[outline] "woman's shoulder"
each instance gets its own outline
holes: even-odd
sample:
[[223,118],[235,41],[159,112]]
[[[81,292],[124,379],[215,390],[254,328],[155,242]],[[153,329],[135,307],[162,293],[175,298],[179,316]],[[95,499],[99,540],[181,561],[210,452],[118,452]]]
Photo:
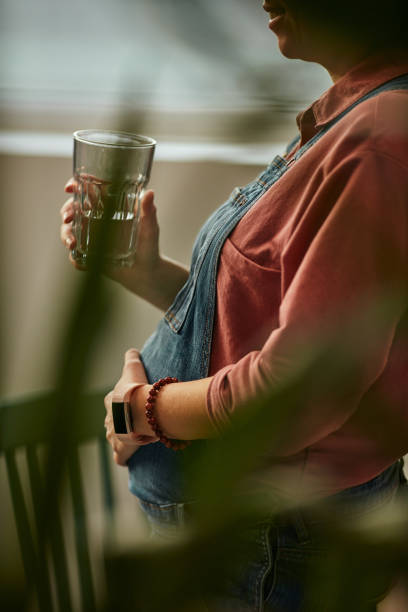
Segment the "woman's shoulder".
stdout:
[[400,140],[404,138],[407,145],[408,139],[408,90],[401,90],[382,91],[381,93],[361,104],[361,117],[366,120],[368,125],[371,127],[369,135],[374,139],[378,140],[379,146],[385,138],[385,142],[396,137]]
[[386,157],[408,167],[408,90],[393,90],[382,92],[358,105],[349,113],[333,128],[331,154],[329,158],[332,163],[343,159],[345,154],[358,157],[363,157],[369,152]]
[[375,99],[373,134],[372,133],[373,145],[378,152],[390,155],[404,164],[408,165],[408,90],[397,90],[380,93]]

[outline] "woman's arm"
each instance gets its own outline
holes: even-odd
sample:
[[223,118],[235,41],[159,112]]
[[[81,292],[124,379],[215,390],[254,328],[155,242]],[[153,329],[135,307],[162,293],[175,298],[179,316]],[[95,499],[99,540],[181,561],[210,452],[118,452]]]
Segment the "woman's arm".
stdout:
[[163,256],[159,255],[157,259],[152,262],[148,265],[144,265],[138,262],[132,268],[109,269],[106,274],[113,280],[120,283],[124,287],[163,311],[167,310],[173,301],[176,295],[188,278],[189,270],[180,263]]
[[[208,392],[208,410],[216,428],[221,432],[228,427],[247,400],[272,388],[277,389],[296,378],[321,343],[329,349],[327,362],[321,362],[319,371],[313,370],[313,379],[300,391],[303,397],[298,416],[276,450],[282,456],[298,452],[340,429],[356,410],[362,398],[382,374],[387,364],[396,329],[407,305],[408,235],[408,168],[398,160],[367,148],[361,156],[351,156],[326,175],[302,219],[285,246],[282,257],[282,277],[291,280],[285,291],[279,313],[279,327],[273,330],[262,349],[249,353],[235,364],[226,367],[214,376]],[[405,384],[401,374],[400,384]]]
[[[209,377],[204,379],[165,385],[160,391],[156,397],[154,412],[160,427],[165,436],[171,439],[188,440],[216,437],[217,433],[209,419],[207,407],[207,392],[213,377]],[[152,435],[153,433],[147,421],[145,414],[145,406],[151,385],[143,385],[134,391],[131,398],[132,413],[135,433],[142,435]]]
[[[282,302],[280,312],[280,327],[274,330],[261,350],[251,352],[235,364],[226,367],[213,377],[197,381],[166,385],[158,393],[155,410],[158,424],[168,438],[189,439],[214,437],[234,420],[234,414],[250,399],[272,387],[277,388],[301,369],[304,358],[315,343],[332,337],[334,341],[332,355],[335,360],[338,352],[356,366],[352,383],[329,389],[318,372],[304,394],[305,400],[300,416],[278,450],[283,455],[295,453],[340,428],[357,407],[361,398],[381,373],[386,363],[396,328],[404,307],[399,301],[380,313],[382,317],[375,319],[364,315],[364,307],[372,316],[372,309],[383,299],[403,291],[406,283],[408,217],[405,194],[408,186],[406,168],[383,156],[368,151],[350,176],[348,163],[343,165],[327,178],[312,204],[316,208],[323,206],[331,212],[322,216],[322,224],[315,234]],[[136,390],[132,398],[132,409],[136,432],[146,435],[150,432],[143,409],[151,385],[146,385]],[[291,258],[290,249],[298,252],[296,245],[291,243],[285,253],[285,266]],[[329,206],[333,194],[337,199]],[[355,319],[363,321],[356,326]]]
[[[156,435],[150,428],[145,415],[145,404],[152,385],[147,384],[144,368],[136,349],[130,349],[125,353],[124,364],[122,374],[114,389],[106,395],[104,400],[106,411],[105,425],[106,431],[106,438],[112,447],[115,461],[118,465],[126,465],[129,458],[140,446],[157,440]],[[207,391],[212,378],[207,378],[200,380],[167,385],[162,388],[156,397],[155,414],[163,434],[167,437],[182,440],[188,440],[215,437],[216,433],[208,417],[206,403]],[[130,385],[134,389],[131,396],[131,405],[134,433],[128,436],[116,436],[112,413],[112,405],[113,397],[124,397]]]
[[[138,228],[135,263],[131,268],[125,268],[110,266],[105,268],[105,274],[112,280],[119,283],[127,289],[163,311],[167,310],[176,295],[188,278],[189,270],[181,264],[161,255],[159,251],[159,229],[153,191],[149,190],[141,200],[141,211]],[[75,238],[72,231],[72,223],[74,215],[74,202],[72,196],[61,208],[62,223],[61,228],[61,240],[70,251],[75,248]],[[74,193],[76,183],[72,178],[65,187],[66,193]],[[75,261],[70,252],[70,260],[76,269],[83,270],[81,266]]]

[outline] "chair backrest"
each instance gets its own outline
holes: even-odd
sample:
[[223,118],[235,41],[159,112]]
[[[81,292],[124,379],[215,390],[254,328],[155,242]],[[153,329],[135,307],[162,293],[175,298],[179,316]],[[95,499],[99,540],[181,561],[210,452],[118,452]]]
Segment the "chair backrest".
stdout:
[[[49,444],[49,427],[56,409],[56,398],[51,392],[0,403],[0,455],[4,455],[10,496],[14,514],[23,565],[27,583],[27,594],[34,589],[40,611],[45,612],[58,609],[64,612],[77,609],[70,579],[63,524],[65,518],[59,503],[51,521],[47,521],[47,547],[41,546],[39,539],[44,532],[43,512],[46,487],[44,467],[44,452]],[[87,513],[85,508],[84,485],[79,456],[80,445],[93,441],[97,444],[102,496],[102,504],[107,522],[112,518],[114,499],[109,460],[109,450],[105,439],[103,393],[96,393],[83,398],[86,416],[75,435],[75,442],[71,441],[67,450],[64,471],[68,477],[69,503],[63,506],[71,508],[74,533],[75,560],[79,586],[80,609],[88,611],[96,610],[96,600],[89,545]],[[21,453],[25,458],[26,474],[22,474]]]

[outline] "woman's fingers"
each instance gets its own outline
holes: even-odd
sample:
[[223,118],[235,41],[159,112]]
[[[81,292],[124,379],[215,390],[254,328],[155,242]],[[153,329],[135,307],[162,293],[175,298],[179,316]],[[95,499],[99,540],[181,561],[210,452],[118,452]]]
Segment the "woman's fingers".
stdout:
[[86,271],[89,269],[84,265],[82,265],[77,261],[73,258],[72,252],[70,252],[69,255],[69,260],[76,270],[81,271]]
[[139,221],[139,232],[148,240],[156,240],[157,242],[159,229],[157,219],[157,210],[154,201],[154,193],[152,190],[148,190],[145,194],[141,201],[141,213]]
[[60,209],[60,213],[62,218],[62,224],[60,230],[60,236],[61,240],[66,247],[71,250],[75,245],[75,238],[72,231],[72,223],[74,216],[74,205],[73,198],[69,198]]
[[[81,271],[85,271],[86,267],[82,266],[76,261],[74,259],[71,251],[76,247],[76,239],[73,233],[72,228],[74,218],[76,205],[73,197],[70,197],[63,205],[60,210],[62,221],[60,229],[60,238],[65,247],[69,250],[69,260],[76,269]],[[76,181],[72,177],[65,186],[65,191],[68,193],[74,193],[77,185]]]
[[67,182],[64,188],[64,191],[68,193],[75,193],[76,189],[78,185],[77,181],[76,181],[72,176]]
[[112,421],[111,416],[107,415],[105,422],[106,434],[106,438],[108,442],[112,448],[113,454],[113,458],[116,464],[122,466],[126,466],[129,458],[137,451],[140,446],[140,444],[134,442],[126,444],[122,441],[118,439],[116,435],[114,430]]
[[60,232],[60,237],[63,244],[70,250],[74,249],[75,243],[75,238],[72,231],[72,223],[65,223],[61,225]]
[[[72,225],[74,217],[75,210],[75,206],[73,198],[69,198],[63,205],[60,210],[61,218],[62,216],[62,224],[60,228],[60,237],[63,244],[71,251],[75,248],[76,244],[76,240],[72,230]],[[80,266],[73,258],[70,252],[69,258],[72,264],[79,270],[84,270],[85,268]]]
[[120,441],[113,437],[114,438],[108,439],[108,440],[112,448],[113,453],[113,457],[116,464],[121,466],[125,466],[129,457],[137,450],[137,446],[133,449],[129,449],[124,447],[124,446]]
[[147,383],[147,380],[145,372],[144,367],[140,359],[140,354],[137,349],[131,348],[125,352],[123,371],[122,371],[121,382],[125,383],[132,382],[136,382]]
[[154,197],[154,191],[152,190],[147,190],[143,196],[141,200],[141,216],[147,216],[152,213],[155,212]]
[[61,217],[63,222],[68,222],[72,220],[73,219],[74,211],[74,201],[73,197],[70,197],[63,205],[60,210]]
[[[104,423],[106,431],[106,438],[112,448],[114,462],[121,466],[126,466],[129,459],[138,449],[142,445],[135,440],[135,436],[130,436],[125,442],[118,438],[115,432],[114,427],[111,407],[112,405],[113,391],[110,391],[104,398],[104,403],[106,411],[106,415]],[[146,444],[147,440],[142,443]],[[156,441],[153,438],[152,441]]]
[[142,199],[141,204],[141,212],[138,225],[136,251],[138,262],[143,266],[152,267],[157,262],[159,255],[159,228],[157,220],[156,207],[154,203],[154,191],[148,190]]

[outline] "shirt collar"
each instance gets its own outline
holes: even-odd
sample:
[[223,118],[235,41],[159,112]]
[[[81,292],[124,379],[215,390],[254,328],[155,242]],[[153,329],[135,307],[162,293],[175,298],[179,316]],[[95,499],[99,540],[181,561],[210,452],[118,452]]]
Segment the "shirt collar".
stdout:
[[298,126],[301,132],[303,141],[310,137],[311,132],[315,132],[340,114],[360,98],[383,83],[408,72],[408,53],[393,51],[369,56],[341,78],[332,86],[316,101],[304,111],[300,112],[297,117]]

